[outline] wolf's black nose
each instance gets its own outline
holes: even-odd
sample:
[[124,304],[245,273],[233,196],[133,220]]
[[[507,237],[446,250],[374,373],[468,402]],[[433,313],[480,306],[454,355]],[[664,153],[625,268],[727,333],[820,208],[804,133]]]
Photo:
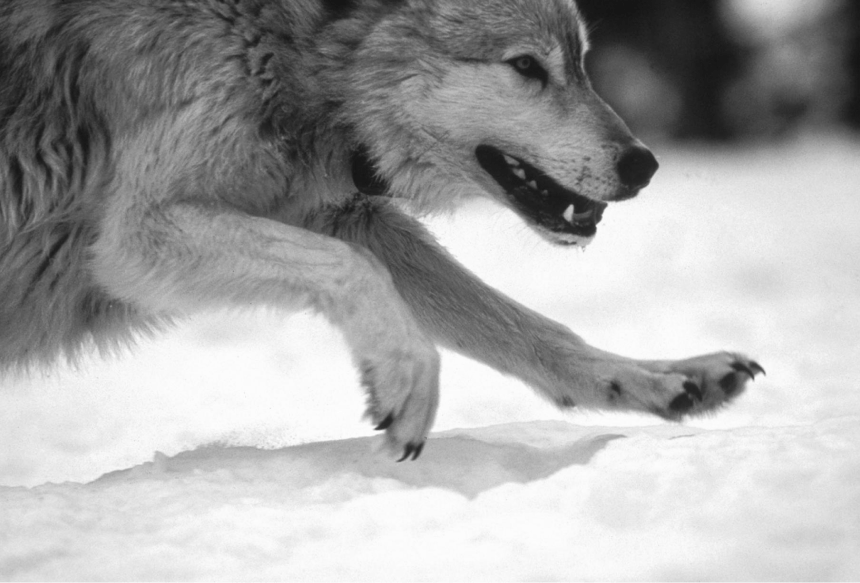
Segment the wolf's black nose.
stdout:
[[657,161],[649,149],[641,146],[632,146],[623,153],[617,165],[617,169],[621,183],[632,190],[637,190],[648,185],[659,166]]

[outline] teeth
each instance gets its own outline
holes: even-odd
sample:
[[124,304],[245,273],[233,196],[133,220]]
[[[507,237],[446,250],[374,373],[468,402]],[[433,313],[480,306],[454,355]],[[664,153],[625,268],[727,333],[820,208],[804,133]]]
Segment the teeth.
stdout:
[[565,210],[562,215],[565,220],[569,223],[574,223],[578,221],[586,220],[591,218],[593,214],[593,209],[589,209],[579,213],[576,212],[574,205],[569,205]]
[[509,165],[513,167],[517,167],[519,166],[519,162],[515,159],[507,155],[503,155],[505,160]]
[[535,190],[538,190],[537,184],[535,180],[532,180],[527,183],[528,186]]
[[568,223],[572,223],[575,211],[574,205],[570,205],[563,213],[563,217]]
[[512,170],[515,175],[522,180],[525,180],[526,176],[526,174],[524,170],[520,168],[513,168]]

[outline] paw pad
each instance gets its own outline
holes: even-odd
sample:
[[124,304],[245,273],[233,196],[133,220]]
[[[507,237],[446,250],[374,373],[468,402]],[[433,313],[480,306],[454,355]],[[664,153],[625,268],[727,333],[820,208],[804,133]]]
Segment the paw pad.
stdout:
[[697,384],[692,381],[686,381],[683,385],[684,391],[694,399],[698,401],[703,401],[703,394],[701,390]]
[[684,413],[690,410],[694,405],[692,398],[688,394],[684,393],[677,397],[671,402],[669,406],[670,410],[676,413]]
[[691,381],[686,381],[683,386],[685,392],[674,398],[668,407],[673,413],[682,414],[691,410],[695,405],[695,401],[702,401],[703,397],[702,391],[697,384]]

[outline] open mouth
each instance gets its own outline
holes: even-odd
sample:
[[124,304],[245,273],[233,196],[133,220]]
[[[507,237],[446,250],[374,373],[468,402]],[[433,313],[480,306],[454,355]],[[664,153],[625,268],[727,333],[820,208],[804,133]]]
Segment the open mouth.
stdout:
[[475,153],[479,163],[504,190],[518,212],[542,230],[547,231],[553,240],[560,243],[575,244],[594,236],[607,203],[595,201],[563,187],[540,170],[491,146],[482,145],[477,147]]

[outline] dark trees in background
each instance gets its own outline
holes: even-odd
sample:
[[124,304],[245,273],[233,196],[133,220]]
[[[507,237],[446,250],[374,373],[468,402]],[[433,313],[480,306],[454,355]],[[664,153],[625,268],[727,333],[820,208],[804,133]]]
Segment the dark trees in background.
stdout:
[[792,19],[781,19],[765,11],[758,22],[745,21],[731,0],[577,0],[592,28],[592,52],[586,62],[597,90],[641,136],[648,138],[723,140],[738,138],[774,138],[807,126],[829,127],[847,122],[860,130],[860,0],[837,0],[801,5]]
[[860,129],[860,0],[850,0],[846,8],[847,14],[847,20],[850,32],[848,59],[848,69],[851,74],[851,89],[845,112],[845,119],[856,129]]
[[579,4],[592,28],[591,37],[595,48],[590,63],[598,92],[604,95],[632,125],[642,125],[645,132],[666,134],[678,138],[726,139],[734,133],[722,117],[720,100],[724,89],[738,74],[741,61],[740,47],[730,37],[719,15],[719,0],[579,0]]

